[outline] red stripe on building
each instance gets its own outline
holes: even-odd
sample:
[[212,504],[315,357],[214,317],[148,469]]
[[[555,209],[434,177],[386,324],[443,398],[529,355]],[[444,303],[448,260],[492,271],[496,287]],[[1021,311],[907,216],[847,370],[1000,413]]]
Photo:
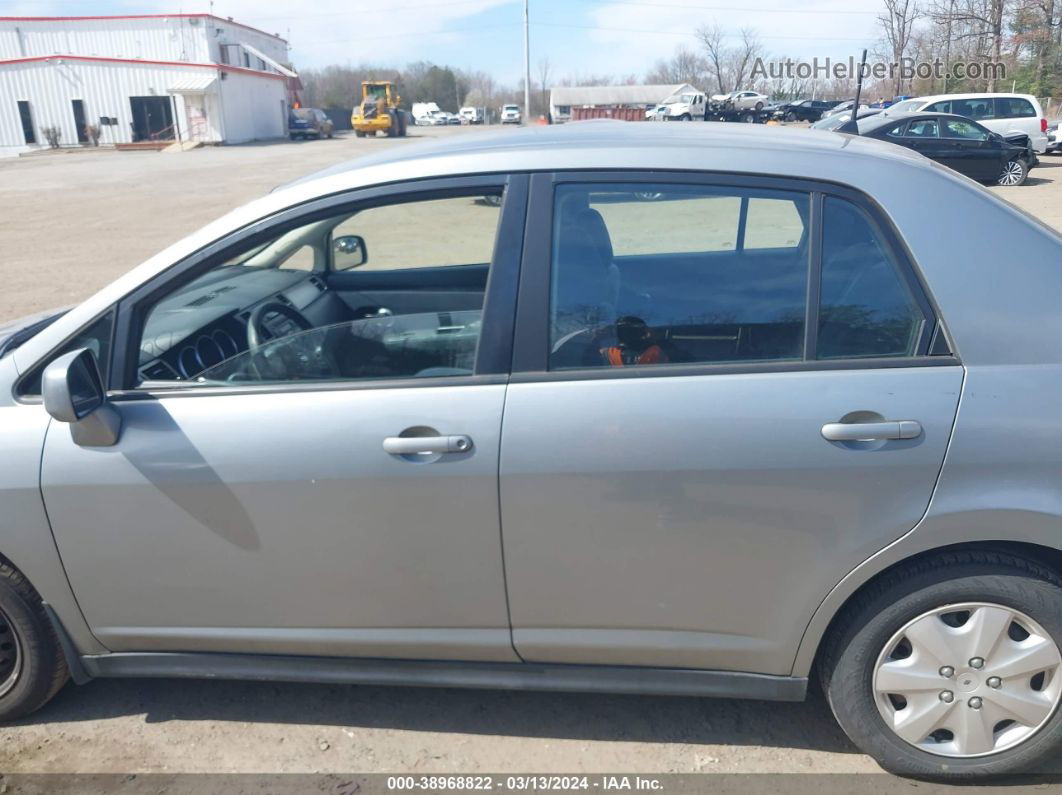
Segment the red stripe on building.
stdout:
[[0,67],[14,64],[34,62],[45,62],[55,60],[69,60],[116,63],[171,66],[194,68],[206,68],[286,81],[287,77],[278,73],[266,72],[224,64],[189,62],[177,62],[142,59],[128,59],[108,57],[57,54],[45,56],[36,56],[4,60],[0,60]]

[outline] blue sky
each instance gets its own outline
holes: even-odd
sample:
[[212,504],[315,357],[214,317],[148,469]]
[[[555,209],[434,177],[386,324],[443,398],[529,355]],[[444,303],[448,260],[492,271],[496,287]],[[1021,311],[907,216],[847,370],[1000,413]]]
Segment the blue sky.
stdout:
[[[876,16],[883,4],[880,0],[555,0],[530,0],[532,76],[536,82],[539,60],[549,58],[553,79],[589,74],[642,75],[657,58],[670,55],[678,45],[697,46],[693,33],[699,25],[714,22],[734,36],[745,26],[756,29],[766,50],[774,56],[845,58],[878,39]],[[522,0],[240,0],[214,0],[213,12],[289,38],[292,58],[297,67],[366,62],[396,64],[422,60],[491,72],[501,83],[514,83],[523,74]],[[210,0],[0,0],[0,15],[101,15],[131,13],[209,12]]]

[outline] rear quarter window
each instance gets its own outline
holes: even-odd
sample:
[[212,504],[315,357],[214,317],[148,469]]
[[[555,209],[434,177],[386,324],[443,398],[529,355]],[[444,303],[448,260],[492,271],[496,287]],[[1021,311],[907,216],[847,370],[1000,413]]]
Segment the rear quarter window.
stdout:
[[996,112],[996,116],[1000,118],[1016,118],[1035,117],[1037,114],[1035,109],[1031,103],[1027,100],[1022,98],[995,98]]

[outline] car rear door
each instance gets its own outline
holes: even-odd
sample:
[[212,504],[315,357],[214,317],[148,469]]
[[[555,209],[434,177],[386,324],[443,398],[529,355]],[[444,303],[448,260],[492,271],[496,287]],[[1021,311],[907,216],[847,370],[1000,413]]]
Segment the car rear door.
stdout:
[[944,456],[961,389],[964,370],[946,350],[934,310],[891,228],[866,198],[841,188],[788,180],[629,173],[542,175],[534,177],[511,381],[503,422],[500,488],[508,592],[515,648],[527,661],[725,669],[788,674],[807,621],[826,593],[859,563],[913,528],[926,509]]

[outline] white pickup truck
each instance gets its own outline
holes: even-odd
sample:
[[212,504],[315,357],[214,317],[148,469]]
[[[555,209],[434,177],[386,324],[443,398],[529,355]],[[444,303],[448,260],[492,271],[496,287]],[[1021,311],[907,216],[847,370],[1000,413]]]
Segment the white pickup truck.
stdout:
[[669,97],[658,105],[646,111],[646,118],[650,120],[679,120],[688,121],[694,119],[703,119],[705,112],[705,94],[698,92],[687,92]]

